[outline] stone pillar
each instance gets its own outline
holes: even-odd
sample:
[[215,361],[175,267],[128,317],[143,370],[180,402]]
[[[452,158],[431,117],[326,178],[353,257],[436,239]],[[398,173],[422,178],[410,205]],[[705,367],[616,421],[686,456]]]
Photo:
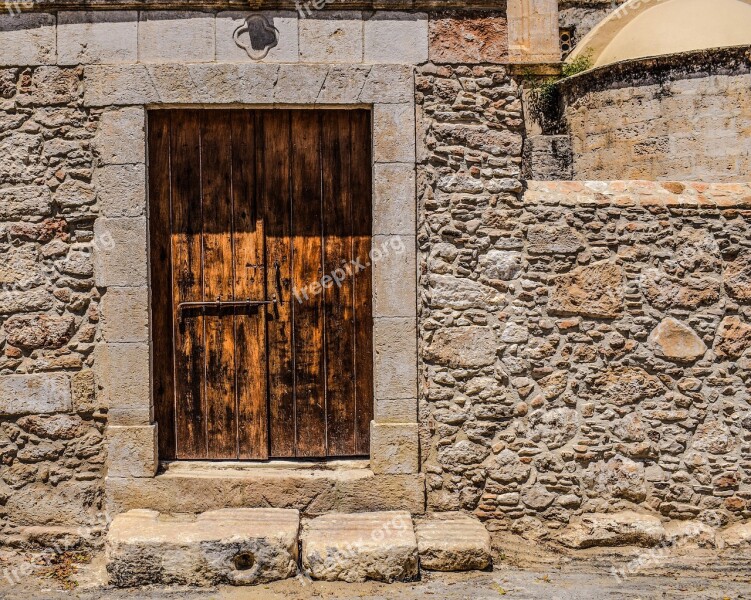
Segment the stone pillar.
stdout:
[[520,64],[561,62],[561,55],[559,37],[558,14],[558,5],[557,0],[509,0],[507,9],[508,21],[509,49],[509,62]]

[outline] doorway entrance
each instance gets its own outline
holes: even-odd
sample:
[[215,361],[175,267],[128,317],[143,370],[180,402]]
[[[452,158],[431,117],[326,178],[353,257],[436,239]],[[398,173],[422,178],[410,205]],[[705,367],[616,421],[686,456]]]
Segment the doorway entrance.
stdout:
[[371,242],[371,116],[369,110],[174,110],[152,110],[148,117],[151,290],[155,409],[161,459],[265,460],[272,458],[319,458],[369,455],[369,426],[373,417],[372,282],[368,260]]

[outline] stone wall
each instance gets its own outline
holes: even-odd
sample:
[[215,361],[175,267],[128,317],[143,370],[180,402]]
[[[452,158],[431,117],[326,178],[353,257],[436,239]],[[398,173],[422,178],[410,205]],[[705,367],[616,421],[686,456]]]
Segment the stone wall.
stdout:
[[92,184],[94,157],[93,138],[97,127],[98,113],[82,108],[82,72],[74,67],[0,68],[0,342],[0,543],[45,542],[58,535],[71,542],[83,538],[95,539],[103,523],[101,516],[105,454],[102,441],[105,417],[97,411],[91,358],[98,330],[100,293],[93,283],[92,245],[108,241],[94,239],[97,195]]
[[629,62],[601,68],[562,83],[563,116],[572,138],[573,162],[573,178],[579,180],[637,179],[730,182],[748,180],[751,167],[751,105],[748,92],[751,81],[751,63],[746,47],[716,52],[697,52]]
[[571,29],[572,33],[572,45],[573,47],[599,23],[626,0],[560,0],[559,5],[559,24],[561,28]]
[[[480,188],[441,193],[440,180],[425,176],[421,212],[421,264],[424,295],[421,317],[424,386],[421,407],[425,416],[422,437],[429,506],[436,510],[465,509],[492,521],[488,525],[530,536],[548,536],[579,514],[635,509],[673,519],[704,518],[721,524],[751,516],[751,405],[749,401],[751,342],[751,186],[640,182],[531,182],[523,196],[493,194]],[[466,225],[483,219],[480,228]]]

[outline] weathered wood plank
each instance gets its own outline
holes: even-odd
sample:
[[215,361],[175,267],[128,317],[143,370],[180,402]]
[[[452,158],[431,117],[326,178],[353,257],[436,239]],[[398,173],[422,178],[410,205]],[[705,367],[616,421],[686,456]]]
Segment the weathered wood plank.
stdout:
[[149,152],[149,209],[152,322],[151,331],[154,353],[154,410],[156,422],[160,424],[158,436],[159,458],[165,460],[174,459],[176,455],[175,426],[175,397],[173,363],[172,274],[170,236],[171,226],[170,134],[172,114],[168,111],[151,111],[148,118]]
[[204,381],[204,321],[201,311],[187,310],[180,313],[177,309],[178,303],[203,300],[202,212],[200,170],[200,111],[173,111],[171,144],[172,172],[172,199],[173,231],[172,235],[174,319],[175,327],[175,368],[177,429],[176,456],[180,459],[198,459],[207,457],[206,434],[206,415]]
[[266,240],[266,285],[269,298],[276,298],[277,303],[268,308],[267,333],[270,434],[270,453],[272,457],[292,457],[296,456],[295,441],[294,365],[292,329],[294,307],[291,286],[290,162],[291,131],[290,126],[290,111],[259,111],[258,118],[263,124],[258,133],[260,141],[257,148],[258,163],[258,192],[263,199]]
[[[233,167],[235,294],[237,300],[266,300],[263,207],[258,207],[262,199],[256,192],[256,165],[255,112],[246,110],[238,110],[232,112],[232,159]],[[235,361],[239,459],[268,459],[267,366],[265,308],[235,309]]]
[[352,254],[352,206],[351,169],[352,152],[350,136],[350,121],[347,111],[322,112],[322,132],[324,267],[324,277],[333,274],[340,275],[337,282],[330,281],[324,288],[325,322],[324,340],[326,360],[327,428],[327,456],[346,456],[355,454],[354,415],[354,391],[355,352],[353,296],[353,279],[345,273],[351,268]]
[[374,415],[372,324],[372,268],[369,264],[369,255],[372,237],[372,205],[371,133],[370,112],[365,110],[358,110],[350,112],[351,124],[351,145],[352,149],[351,178],[353,205],[353,255],[357,266],[353,265],[354,293],[355,367],[354,377],[355,385],[355,455],[368,455],[370,451],[370,424]]
[[[203,202],[203,257],[204,301],[234,301],[232,172],[230,112],[224,111],[203,111],[201,122],[201,186]],[[206,412],[207,418],[207,457],[213,459],[232,459],[238,456],[235,395],[234,310],[223,308],[207,308],[204,319]]]
[[292,130],[294,141],[292,148],[292,228],[293,260],[295,384],[297,433],[297,457],[326,457],[326,422],[323,332],[323,296],[313,284],[320,281],[323,274],[322,255],[322,218],[321,177],[322,171],[320,149],[321,128],[319,115],[305,111],[292,111]]

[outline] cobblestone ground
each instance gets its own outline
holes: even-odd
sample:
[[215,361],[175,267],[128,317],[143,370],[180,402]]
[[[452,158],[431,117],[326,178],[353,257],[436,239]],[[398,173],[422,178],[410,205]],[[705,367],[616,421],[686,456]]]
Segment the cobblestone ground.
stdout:
[[719,559],[706,552],[698,550],[662,562],[619,580],[611,572],[612,567],[622,568],[635,557],[644,556],[644,550],[625,550],[616,555],[599,552],[578,560],[538,556],[532,549],[513,555],[505,556],[492,572],[454,573],[424,573],[420,581],[388,585],[377,583],[354,584],[314,582],[301,578],[248,588],[220,587],[200,590],[176,587],[152,587],[133,590],[114,590],[103,584],[103,563],[100,557],[71,569],[69,564],[58,565],[54,573],[43,567],[11,584],[7,576],[34,558],[27,555],[0,555],[4,578],[0,585],[0,598],[9,600],[78,598],[83,600],[114,599],[165,599],[198,600],[208,599],[279,600],[328,598],[374,600],[398,599],[482,600],[498,598],[568,600],[593,599],[751,599],[751,552],[733,554]]

